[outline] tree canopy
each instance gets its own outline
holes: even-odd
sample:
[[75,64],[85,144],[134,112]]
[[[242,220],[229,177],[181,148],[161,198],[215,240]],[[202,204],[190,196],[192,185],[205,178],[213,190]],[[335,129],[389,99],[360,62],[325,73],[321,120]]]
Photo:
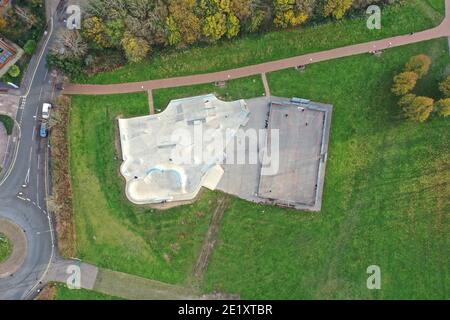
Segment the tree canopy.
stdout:
[[409,61],[405,66],[405,71],[414,72],[417,74],[419,79],[425,76],[429,71],[432,62],[431,58],[426,55],[423,54],[412,57]]
[[404,95],[410,92],[415,88],[417,81],[419,77],[418,76],[415,72],[409,72],[411,71],[407,72],[404,72],[399,74],[394,77],[394,83],[392,89],[392,93],[393,93],[398,96]]

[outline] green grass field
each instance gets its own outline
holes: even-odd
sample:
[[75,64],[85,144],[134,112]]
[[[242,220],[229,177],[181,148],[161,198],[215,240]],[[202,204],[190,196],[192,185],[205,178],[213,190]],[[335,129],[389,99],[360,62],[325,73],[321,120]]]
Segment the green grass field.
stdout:
[[[183,283],[187,281],[207,229],[212,212],[217,200],[216,193],[205,191],[199,201],[193,204],[162,212],[134,206],[127,201],[124,194],[124,184],[119,172],[120,162],[115,151],[114,139],[117,132],[117,116],[129,117],[149,114],[147,96],[142,93],[108,96],[73,96],[69,130],[70,142],[70,161],[74,198],[73,202],[77,236],[77,251],[78,257],[102,267],[172,283]],[[229,82],[226,88],[216,90],[217,94],[227,98],[243,95],[261,94],[262,86],[260,79],[252,77]],[[177,94],[171,89],[154,91],[156,105],[165,106],[170,96],[178,97],[209,93],[216,89],[212,84],[180,88]]]
[[7,260],[11,254],[12,252],[13,247],[12,244],[8,238],[2,234],[0,234],[0,263],[1,263]]
[[[272,94],[286,97],[299,96],[334,105],[330,145],[322,209],[321,213],[307,213],[257,205],[236,199],[225,215],[217,247],[213,255],[203,286],[204,291],[216,290],[241,294],[241,298],[292,299],[342,299],[449,299],[449,254],[448,221],[450,190],[450,146],[450,119],[434,117],[424,125],[405,121],[390,92],[393,77],[412,55],[423,53],[430,55],[434,61],[430,74],[420,82],[417,92],[438,97],[437,85],[450,71],[450,60],[447,40],[443,39],[390,50],[380,58],[364,55],[311,65],[303,74],[291,69],[269,74]],[[380,265],[382,276],[382,289],[373,291],[366,289],[366,268],[370,265]]]
[[227,101],[256,97],[264,95],[264,87],[260,75],[237,79],[226,83],[225,87],[218,87],[213,84],[205,84],[175,88],[159,89],[153,91],[154,104],[156,108],[164,109],[171,100],[186,97],[211,93],[215,93],[218,98]]
[[384,38],[390,36],[404,34],[414,31],[420,31],[437,25],[443,20],[444,0],[408,0],[402,5],[394,5],[386,7],[382,13],[382,30],[368,30],[366,26],[366,17],[363,12],[360,18],[351,19],[301,27],[288,30],[273,31],[267,33],[244,36],[233,41],[224,41],[214,45],[193,47],[183,51],[171,50],[166,50],[153,55],[149,60],[136,64],[131,64],[113,72],[101,73],[88,79],[83,79],[79,82],[104,84],[146,80],[224,70],[319,51]]

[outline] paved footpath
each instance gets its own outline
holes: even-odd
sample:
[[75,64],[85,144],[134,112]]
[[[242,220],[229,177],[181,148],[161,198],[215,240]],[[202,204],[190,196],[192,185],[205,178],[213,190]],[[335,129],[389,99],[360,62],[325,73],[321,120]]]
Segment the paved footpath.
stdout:
[[105,85],[96,85],[70,84],[66,85],[63,94],[85,94],[89,95],[106,94],[126,93],[148,91],[157,89],[184,86],[224,81],[291,68],[301,65],[305,65],[345,57],[372,52],[376,50],[382,50],[444,37],[450,37],[450,0],[446,0],[446,16],[443,22],[437,27],[420,32],[378,40],[366,43],[353,45],[310,54],[303,55],[285,59],[223,71],[210,73],[137,82]]

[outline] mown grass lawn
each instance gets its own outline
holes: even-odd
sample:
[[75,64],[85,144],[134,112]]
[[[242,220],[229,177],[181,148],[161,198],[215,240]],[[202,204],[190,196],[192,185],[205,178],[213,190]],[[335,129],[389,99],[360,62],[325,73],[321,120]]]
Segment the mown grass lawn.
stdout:
[[[405,121],[390,92],[393,77],[412,55],[423,53],[430,55],[434,61],[430,74],[420,82],[417,93],[438,97],[437,85],[450,71],[450,62],[447,39],[441,39],[386,51],[380,59],[369,54],[311,65],[303,74],[293,70],[285,70],[268,75],[273,95],[290,97],[299,96],[334,105],[329,152],[322,211],[317,214],[256,205],[236,198],[226,214],[221,227],[219,239],[202,286],[205,293],[215,290],[241,294],[241,298],[290,299],[416,299],[449,299],[449,255],[448,221],[450,206],[450,120],[434,116],[424,125]],[[382,290],[368,290],[366,268],[371,265],[380,265],[382,277]]]
[[273,31],[268,33],[248,35],[231,41],[224,41],[214,45],[207,45],[190,48],[183,51],[167,50],[157,53],[144,62],[136,64],[131,64],[113,72],[101,73],[87,79],[80,79],[80,82],[104,84],[146,80],[224,70],[319,51],[384,38],[390,36],[404,34],[414,31],[420,31],[437,25],[442,21],[444,14],[444,0],[409,0],[400,5],[387,6],[382,12],[382,30],[369,30],[366,26],[367,17],[363,11],[359,17],[315,25],[311,25],[288,30]]
[[[116,116],[129,117],[144,115],[149,113],[147,97],[143,92],[135,94],[103,96],[75,96],[72,100],[69,134],[70,154],[70,163],[72,179],[74,215],[76,224],[77,254],[79,258],[105,268],[120,271],[171,283],[185,283],[188,279],[209,224],[210,218],[217,201],[217,193],[205,191],[200,200],[193,204],[160,212],[148,208],[135,206],[125,199],[124,184],[119,172],[120,161],[115,148],[115,138],[118,130]],[[156,106],[165,107],[169,99],[215,92],[226,99],[244,95],[261,95],[263,91],[260,77],[250,77],[229,82],[225,88],[217,88],[212,85],[204,85],[182,88],[176,93],[171,89],[154,91]]]
[[199,85],[173,88],[159,89],[153,91],[153,95],[155,107],[161,110],[165,108],[171,100],[186,97],[214,93],[219,98],[223,100],[228,101],[258,97],[264,95],[264,89],[261,76],[254,76],[242,78],[227,82],[224,87],[217,86],[214,84],[203,84]]
[[8,259],[12,252],[13,247],[11,241],[4,235],[0,233],[0,263],[4,262]]

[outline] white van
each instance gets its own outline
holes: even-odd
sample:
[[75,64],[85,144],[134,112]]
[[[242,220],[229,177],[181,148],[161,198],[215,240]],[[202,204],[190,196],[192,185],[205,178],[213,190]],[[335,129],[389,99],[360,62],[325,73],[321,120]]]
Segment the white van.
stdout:
[[47,103],[44,103],[42,109],[42,118],[44,119],[48,119],[50,115],[50,109],[52,108],[51,104]]

